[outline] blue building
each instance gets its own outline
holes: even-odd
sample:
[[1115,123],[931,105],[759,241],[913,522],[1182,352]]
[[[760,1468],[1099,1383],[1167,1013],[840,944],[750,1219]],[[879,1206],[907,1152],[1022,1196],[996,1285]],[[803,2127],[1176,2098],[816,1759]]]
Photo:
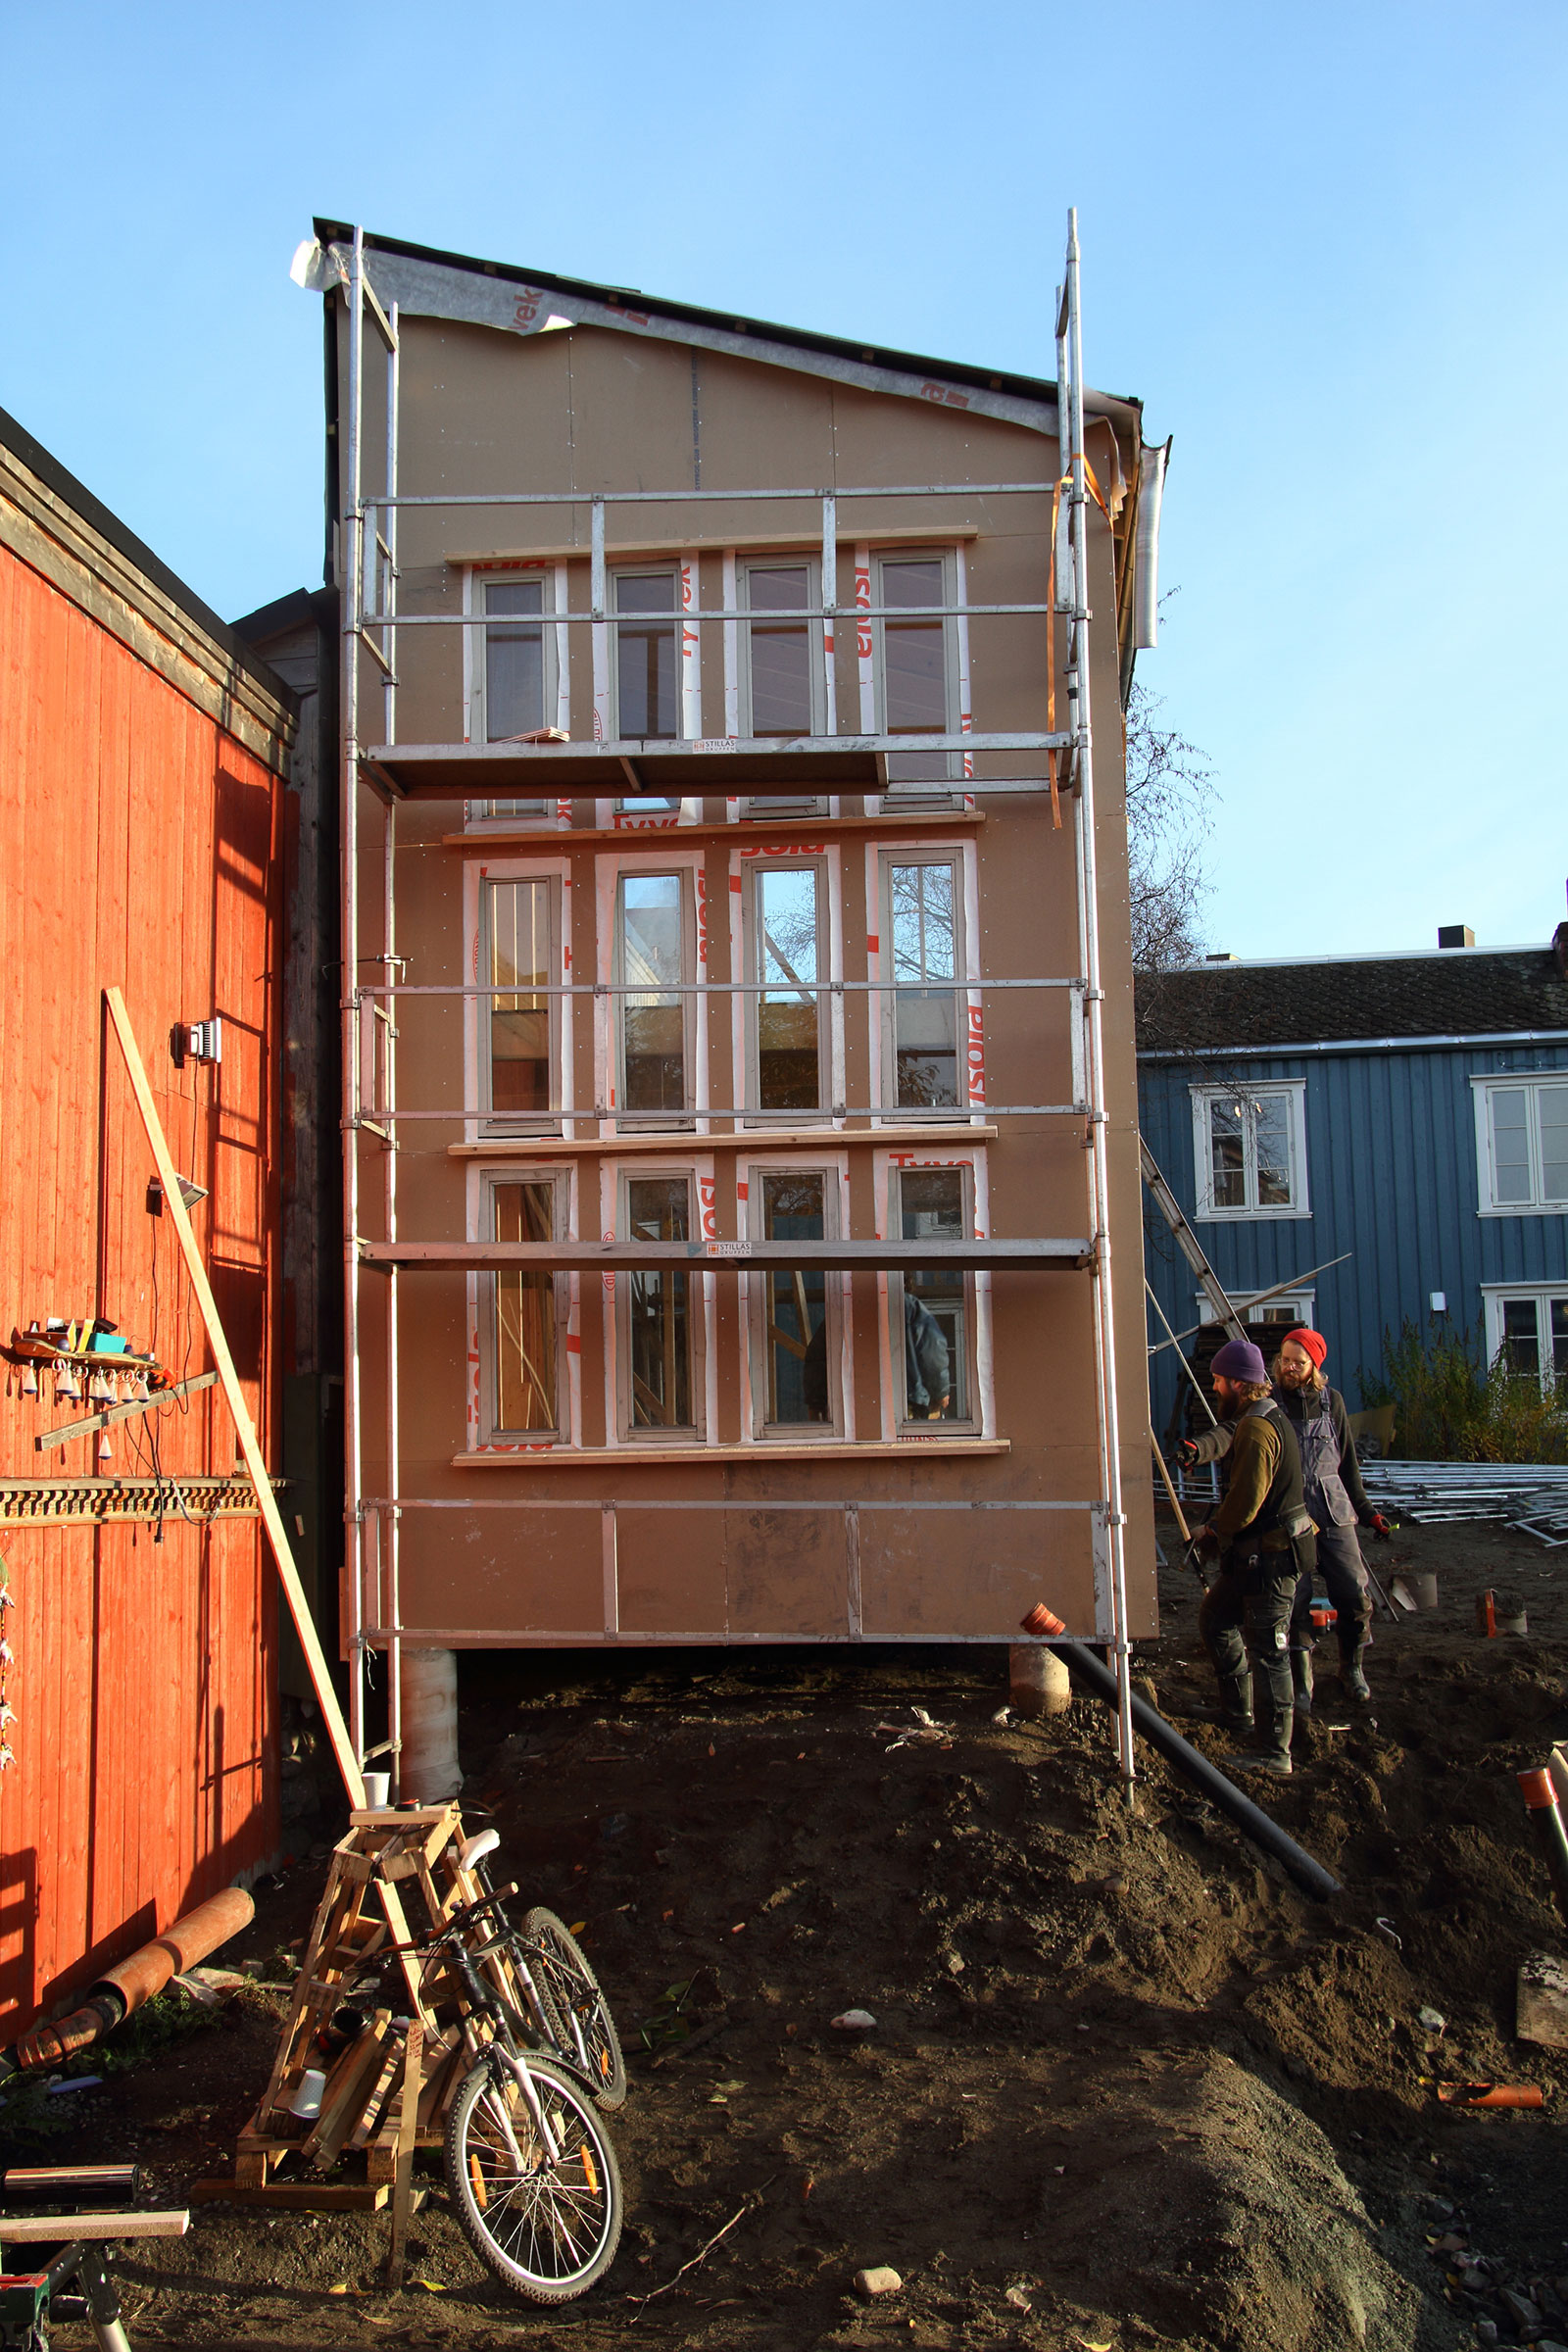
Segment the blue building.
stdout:
[[[1327,1335],[1330,1376],[1356,1409],[1362,1372],[1380,1368],[1385,1332],[1439,1316],[1545,1384],[1568,1373],[1568,922],[1544,948],[1476,949],[1467,930],[1440,931],[1437,953],[1276,961],[1213,960],[1137,979],[1141,1131],[1225,1288],[1245,1310],[1263,1292],[1291,1286],[1251,1311],[1259,1322],[1307,1322]],[[1160,1308],[1178,1333],[1206,1318],[1192,1273],[1152,1207],[1146,1219],[1147,1275]],[[1183,1380],[1169,1348],[1152,1359],[1153,1428],[1168,1428]],[[1151,1336],[1164,1337],[1152,1306]]]

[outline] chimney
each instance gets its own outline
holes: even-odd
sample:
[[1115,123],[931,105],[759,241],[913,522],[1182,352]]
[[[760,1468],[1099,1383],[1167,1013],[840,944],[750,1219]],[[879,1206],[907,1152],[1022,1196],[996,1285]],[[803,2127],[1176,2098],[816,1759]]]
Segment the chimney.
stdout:
[[1472,948],[1476,945],[1473,930],[1467,925],[1440,926],[1438,933],[1439,950]]
[[1560,922],[1556,928],[1551,944],[1554,960],[1559,973],[1563,978],[1568,978],[1568,922]]

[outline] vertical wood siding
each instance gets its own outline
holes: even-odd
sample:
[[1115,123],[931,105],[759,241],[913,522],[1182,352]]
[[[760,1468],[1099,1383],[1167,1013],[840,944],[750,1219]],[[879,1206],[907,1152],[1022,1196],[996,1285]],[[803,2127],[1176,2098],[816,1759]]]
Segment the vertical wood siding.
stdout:
[[[107,984],[122,987],[178,1165],[210,1193],[192,1218],[270,1459],[276,1156],[277,790],[264,765],[27,566],[0,549],[0,1106],[6,1200],[0,1219],[0,1314],[6,1332],[35,1316],[101,1312],[187,1376],[210,1364],[171,1227],[145,1205],[152,1162],[101,1003]],[[255,1519],[200,1530],[172,1516],[162,1534],[130,1525],[0,1531],[11,1573],[15,1768],[0,1776],[0,2043],[31,2017],[276,1847],[274,1584]],[[113,1431],[114,1467],[129,1475],[233,1467],[233,1427],[216,1390]],[[54,1403],[49,1383],[37,1402],[8,1396],[0,1422],[0,1465],[9,1476],[94,1472],[91,1437],[40,1456],[34,1435],[86,1409]],[[221,1067],[172,1067],[170,1027],[218,1012],[224,1022]]]
[[[1195,1212],[1196,1179],[1190,1083],[1304,1079],[1309,1215],[1306,1219],[1198,1222],[1194,1227],[1223,1285],[1242,1294],[1265,1288],[1348,1250],[1348,1261],[1313,1278],[1315,1322],[1329,1340],[1329,1375],[1353,1409],[1360,1403],[1360,1374],[1382,1366],[1385,1335],[1408,1318],[1425,1327],[1432,1292],[1446,1293],[1449,1325],[1484,1340],[1483,1283],[1568,1281],[1568,1216],[1480,1216],[1472,1078],[1568,1068],[1568,1046],[1523,1045],[1252,1057],[1217,1065],[1146,1061],[1139,1072],[1142,1133],[1187,1214]],[[1195,1284],[1156,1216],[1145,1214],[1149,1280],[1176,1330],[1196,1320]],[[1179,1380],[1168,1350],[1152,1360],[1155,1432],[1167,1425]]]

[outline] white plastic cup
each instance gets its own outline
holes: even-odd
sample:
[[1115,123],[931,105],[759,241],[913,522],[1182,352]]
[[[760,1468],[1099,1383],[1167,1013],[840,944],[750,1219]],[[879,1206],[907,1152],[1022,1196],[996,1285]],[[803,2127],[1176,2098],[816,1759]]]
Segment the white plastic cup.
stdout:
[[300,2119],[316,2119],[319,2114],[326,2079],[323,2070],[306,2069],[290,2104],[290,2112]]
[[389,1772],[368,1772],[363,1775],[364,1782],[366,1809],[373,1810],[385,1809],[390,1803],[391,1776]]

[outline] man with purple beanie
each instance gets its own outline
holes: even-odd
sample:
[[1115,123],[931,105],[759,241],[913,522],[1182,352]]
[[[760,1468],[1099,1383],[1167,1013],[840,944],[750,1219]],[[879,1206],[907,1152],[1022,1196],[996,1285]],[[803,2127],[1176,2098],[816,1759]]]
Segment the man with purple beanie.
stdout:
[[1298,1582],[1315,1560],[1312,1522],[1305,1509],[1300,1452],[1290,1420],[1274,1400],[1262,1353],[1250,1341],[1229,1340],[1216,1352],[1209,1367],[1221,1426],[1207,1436],[1183,1443],[1183,1464],[1225,1458],[1227,1486],[1219,1506],[1194,1539],[1197,1552],[1217,1554],[1217,1574],[1200,1605],[1200,1631],[1215,1666],[1226,1723],[1241,1732],[1254,1729],[1254,1679],[1258,1689],[1257,1727],[1262,1752],[1239,1760],[1244,1767],[1289,1776],[1294,1713],[1289,1630]]

